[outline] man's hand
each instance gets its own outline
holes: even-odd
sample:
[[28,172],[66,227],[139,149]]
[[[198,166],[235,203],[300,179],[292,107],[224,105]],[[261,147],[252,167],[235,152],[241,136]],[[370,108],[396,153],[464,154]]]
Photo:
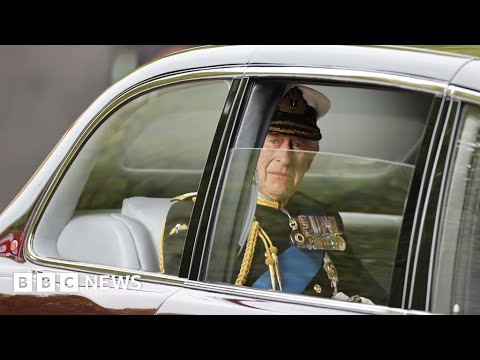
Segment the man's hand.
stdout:
[[375,305],[370,299],[356,295],[350,297],[343,293],[344,292],[338,292],[332,299],[344,301],[355,302],[372,305]]

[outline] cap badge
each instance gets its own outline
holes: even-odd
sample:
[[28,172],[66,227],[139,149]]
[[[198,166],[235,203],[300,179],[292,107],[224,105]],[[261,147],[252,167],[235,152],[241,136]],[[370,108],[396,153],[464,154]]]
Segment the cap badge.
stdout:
[[294,87],[288,91],[288,92],[283,98],[279,105],[279,110],[286,113],[293,114],[305,114],[306,108],[307,108],[307,104],[305,100],[302,95],[303,95],[302,91],[297,88],[298,87]]

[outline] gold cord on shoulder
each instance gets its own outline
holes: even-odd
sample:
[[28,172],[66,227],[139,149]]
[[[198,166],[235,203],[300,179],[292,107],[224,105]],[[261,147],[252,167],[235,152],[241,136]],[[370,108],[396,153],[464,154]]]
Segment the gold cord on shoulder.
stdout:
[[251,266],[255,249],[256,242],[258,237],[262,240],[265,250],[265,263],[268,267],[269,271],[272,288],[272,290],[276,291],[276,283],[277,281],[281,292],[283,290],[280,275],[278,259],[278,249],[273,244],[268,235],[260,225],[258,221],[255,218],[251,226],[245,248],[245,252],[237,279],[234,285],[244,285],[247,279]]
[[247,279],[251,266],[253,259],[254,252],[259,230],[259,222],[254,218],[250,229],[245,248],[245,253],[242,262],[241,266],[240,271],[235,282],[235,285],[244,285]]

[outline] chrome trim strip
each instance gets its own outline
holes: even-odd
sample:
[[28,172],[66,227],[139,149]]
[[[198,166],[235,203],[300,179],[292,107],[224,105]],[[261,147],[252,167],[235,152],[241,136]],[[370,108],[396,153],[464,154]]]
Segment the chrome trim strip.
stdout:
[[448,84],[447,82],[411,77],[404,75],[380,73],[373,71],[332,68],[308,67],[290,67],[280,66],[276,67],[270,66],[263,67],[255,66],[248,66],[245,71],[245,76],[270,77],[287,77],[291,78],[312,77],[320,79],[346,82],[370,84],[391,86],[404,89],[413,89],[435,94],[443,95]]
[[78,152],[90,135],[104,119],[114,112],[119,105],[135,97],[147,92],[163,86],[196,80],[222,79],[223,78],[230,80],[235,76],[242,75],[244,69],[240,67],[230,68],[198,70],[171,75],[142,82],[133,87],[127,89],[109,102],[89,123],[82,132],[58,167],[44,193],[38,202],[38,206],[31,216],[31,225],[29,226],[25,235],[24,254],[25,258],[36,264],[68,269],[75,269],[79,271],[86,271],[102,273],[114,273],[120,275],[140,275],[142,280],[153,280],[164,281],[174,284],[183,284],[184,280],[176,279],[165,275],[146,272],[139,270],[126,271],[125,269],[106,266],[46,258],[36,255],[33,248],[34,233],[36,230],[40,217],[52,195],[57,184],[75,157]]
[[[417,226],[417,222],[420,210],[420,204],[417,200],[417,204],[412,225],[412,232],[410,237],[408,254],[407,257],[406,270],[404,280],[402,299],[401,307],[405,309],[406,296],[408,285],[408,281],[410,273],[410,264],[412,256],[413,246],[412,248],[413,240],[415,237],[415,230]],[[438,128],[440,119],[445,102],[445,97],[443,97],[441,102],[437,116],[435,120],[435,124],[431,139],[435,138]],[[424,171],[421,182],[418,196],[418,200],[422,198],[425,186],[426,178],[426,172]],[[427,165],[430,161],[432,151],[431,142],[430,140],[430,144],[425,162]]]
[[426,312],[411,310],[397,309],[379,305],[358,304],[356,303],[309,296],[294,294],[274,292],[263,290],[255,289],[248,287],[223,284],[205,283],[189,280],[185,281],[185,288],[196,290],[239,296],[243,296],[255,299],[279,302],[292,303],[298,305],[313,306],[354,312],[359,313],[379,315],[388,315],[427,314]]
[[[459,135],[453,130],[449,142],[446,158],[446,162],[439,192],[439,196],[435,218],[436,219],[433,231],[428,274],[426,299],[425,310],[430,312],[430,300],[432,288],[433,278],[434,257],[436,245],[440,231],[440,229],[444,223],[443,214],[444,198],[447,185],[447,179],[449,176],[448,170],[452,164],[452,155],[455,145],[455,141],[454,137]],[[457,129],[458,124],[460,120],[460,104],[458,104],[453,124],[453,129]]]
[[475,104],[480,105],[480,93],[475,91],[463,88],[456,86],[450,86],[449,89],[449,93],[454,100],[458,100]]
[[[419,231],[417,237],[417,241],[414,260],[412,273],[413,275],[410,287],[410,291],[408,304],[408,308],[411,308],[413,298],[416,270],[417,269],[419,253],[420,249],[427,211],[431,193],[435,177],[435,175],[441,151],[441,146],[443,143],[447,127],[448,127],[448,119],[449,119],[453,104],[453,101],[450,101],[443,126],[442,132],[440,136],[437,149],[431,171],[425,198],[423,202],[424,205],[421,218],[420,223]],[[432,134],[432,140],[434,137]]]

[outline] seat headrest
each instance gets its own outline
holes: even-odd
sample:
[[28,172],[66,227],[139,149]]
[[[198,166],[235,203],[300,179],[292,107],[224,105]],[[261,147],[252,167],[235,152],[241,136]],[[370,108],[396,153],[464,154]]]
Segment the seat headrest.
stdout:
[[169,198],[134,197],[123,199],[121,214],[130,217],[139,221],[145,225],[149,232],[158,258],[158,254],[160,238],[168,212],[172,204]]
[[98,264],[130,269],[138,269],[155,272],[159,271],[158,259],[147,229],[141,222],[119,214],[109,213],[105,214],[91,214],[78,216],[71,219],[61,232],[57,242],[57,248],[60,258],[67,260],[79,261],[94,264]]

